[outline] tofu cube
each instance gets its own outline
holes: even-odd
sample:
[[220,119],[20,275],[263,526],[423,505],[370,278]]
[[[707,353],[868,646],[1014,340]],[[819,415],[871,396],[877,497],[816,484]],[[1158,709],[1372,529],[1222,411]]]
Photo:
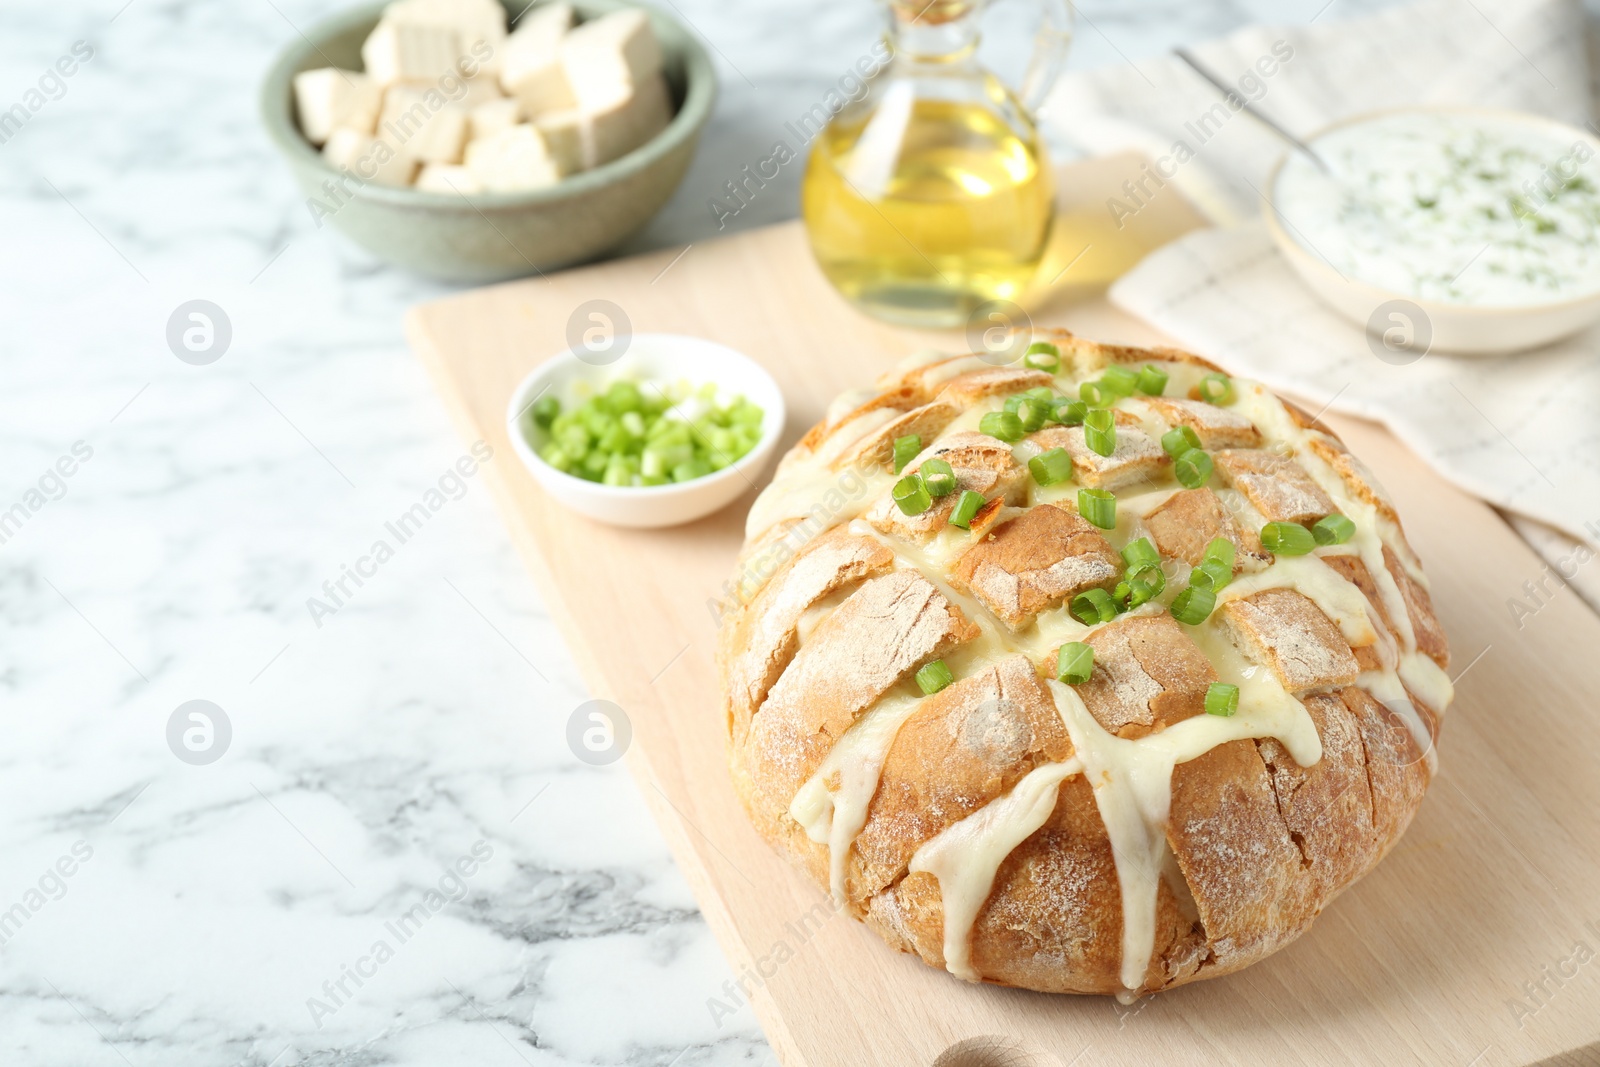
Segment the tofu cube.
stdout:
[[465,164],[486,192],[522,191],[552,185],[559,181],[564,172],[549,151],[542,135],[530,124],[522,123],[482,140],[474,140],[467,145]]
[[574,22],[571,5],[558,3],[537,7],[530,11],[507,40],[499,74],[500,83],[507,93],[521,100],[527,114],[534,116],[544,111],[572,107],[575,102],[560,59],[560,43]]
[[424,165],[416,181],[416,189],[447,195],[468,195],[481,192],[482,188],[470,170],[463,165],[446,163],[429,163]]
[[374,129],[381,103],[381,90],[366,74],[329,67],[300,72],[292,80],[301,131],[313,145],[323,146],[335,129],[342,127],[371,134]]
[[657,73],[636,84],[631,95],[585,107],[593,132],[593,152],[591,166],[598,166],[613,161],[641,146],[665,129],[671,120],[672,110],[669,92],[665,80]]
[[585,22],[564,37],[560,47],[561,59],[574,94],[580,106],[593,106],[613,102],[627,90],[641,85],[662,71],[662,55],[647,14],[642,8],[628,8]]
[[456,73],[456,64],[463,53],[458,35],[451,27],[388,20],[385,16],[363,44],[361,52],[366,72],[379,85],[386,86],[405,81],[435,83],[443,76]]
[[401,152],[387,141],[361,131],[342,128],[333,131],[323,149],[324,158],[336,169],[347,170],[363,181],[392,186],[405,186],[410,184],[417,167],[417,161]]
[[492,75],[498,68],[503,56],[507,34],[505,9],[495,0],[396,0],[385,8],[382,21],[428,29],[448,29],[457,35],[459,50],[455,58],[470,57],[473,62],[466,67],[465,73],[474,73],[473,66]]
[[522,119],[521,107],[516,100],[509,98],[502,98],[477,105],[470,110],[468,136],[470,140],[484,139],[518,124]]
[[467,138],[468,114],[464,108],[448,101],[439,90],[396,84],[385,90],[384,103],[377,132],[406,155],[420,162],[457,163],[461,161]]
[[563,161],[569,172],[596,167],[622,157],[660,133],[671,120],[671,106],[665,81],[658,74],[630,92],[597,106],[566,109],[537,117],[534,122],[545,136],[553,154]]

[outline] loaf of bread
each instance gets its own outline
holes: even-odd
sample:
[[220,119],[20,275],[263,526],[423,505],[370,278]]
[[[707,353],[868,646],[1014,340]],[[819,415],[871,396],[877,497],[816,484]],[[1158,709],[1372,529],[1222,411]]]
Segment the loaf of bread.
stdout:
[[885,941],[961,978],[1044,991],[1134,996],[1238,970],[1294,940],[1333,897],[1372,867],[1407,827],[1436,768],[1434,743],[1449,700],[1448,651],[1419,563],[1383,490],[1324,423],[1187,352],[1095,344],[1061,331],[1034,331],[1031,354],[1006,364],[991,355],[913,357],[866,391],[844,395],[789,453],[751,511],[718,650],[733,782],[757,829]]

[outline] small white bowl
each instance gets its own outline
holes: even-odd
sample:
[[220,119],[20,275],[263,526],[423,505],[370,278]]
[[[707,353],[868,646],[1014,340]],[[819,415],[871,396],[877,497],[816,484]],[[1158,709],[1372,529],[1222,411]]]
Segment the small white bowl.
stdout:
[[[633,334],[622,357],[602,366],[583,361],[574,349],[559,353],[536,368],[513,391],[507,409],[507,431],[516,453],[545,491],[565,507],[603,523],[624,527],[653,528],[683,524],[717,511],[759,483],[782,435],[786,417],[784,399],[774,379],[758,364],[731,348],[700,338],[667,334]],[[546,392],[560,398],[565,409],[571,406],[574,385],[581,380],[598,386],[621,377],[670,383],[684,379],[696,385],[713,382],[719,390],[742,395],[764,411],[761,438],[748,453],[724,469],[687,482],[645,487],[608,486],[563,473],[539,458],[528,438],[531,405]]]
[[[1283,225],[1274,204],[1279,176],[1290,155],[1284,154],[1267,177],[1264,217],[1278,248],[1300,278],[1324,303],[1366,331],[1379,307],[1389,302],[1404,301],[1422,310],[1432,331],[1428,349],[1468,355],[1508,354],[1539,347],[1571,335],[1600,321],[1600,291],[1562,301],[1520,306],[1484,307],[1422,299],[1406,293],[1389,290],[1343,275],[1299,242]],[[1439,105],[1390,109],[1365,113],[1331,124],[1305,139],[1308,144],[1334,130],[1402,112],[1446,112],[1474,114],[1510,119],[1559,134],[1564,139],[1587,142],[1600,155],[1600,140],[1588,132],[1538,115],[1493,108]]]

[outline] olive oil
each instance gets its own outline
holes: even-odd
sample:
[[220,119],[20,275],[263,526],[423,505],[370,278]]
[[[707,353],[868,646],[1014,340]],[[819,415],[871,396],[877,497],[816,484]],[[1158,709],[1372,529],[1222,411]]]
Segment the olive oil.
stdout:
[[1029,286],[1045,250],[1055,207],[1051,177],[1037,133],[1027,115],[998,81],[985,73],[977,100],[915,99],[891,86],[876,109],[861,115],[842,115],[820,135],[813,147],[802,187],[802,210],[815,256],[827,277],[847,298],[872,315],[892,321],[928,327],[959,325],[988,300],[1017,300]]

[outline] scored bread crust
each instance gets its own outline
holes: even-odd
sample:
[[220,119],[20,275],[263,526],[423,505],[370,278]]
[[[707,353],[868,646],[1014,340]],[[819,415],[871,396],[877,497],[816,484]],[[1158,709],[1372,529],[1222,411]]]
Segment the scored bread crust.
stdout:
[[[754,508],[720,631],[718,657],[734,786],[758,830],[891,945],[966,978],[1050,992],[1125,994],[1155,991],[1244,968],[1300,936],[1329,901],[1378,862],[1409,824],[1432,777],[1434,743],[1448,700],[1448,647],[1420,569],[1384,492],[1325,424],[1248,382],[1234,382],[1257,406],[1214,406],[1174,394],[1117,405],[1121,454],[1083,456],[1083,433],[1054,425],[1035,434],[1031,450],[1061,446],[1073,457],[1073,486],[1107,485],[1129,500],[1155,485],[1133,527],[1159,548],[1171,584],[1179,588],[1213,536],[1234,542],[1236,582],[1223,591],[1204,635],[1151,604],[1074,637],[1095,649],[1095,674],[1066,694],[1053,669],[1067,600],[1087,588],[1112,589],[1124,565],[1106,535],[1080,518],[1071,496],[1029,501],[1037,487],[1004,443],[975,431],[974,415],[1029,387],[1072,388],[1112,364],[1163,366],[1179,382],[1219,368],[1182,350],[1095,344],[1063,331],[1032,331],[1061,349],[1061,377],[966,355],[922,362],[883,376],[876,391],[835,406],[783,459],[775,485],[807,487],[815,507]],[[1303,732],[1224,739],[1175,764],[1166,821],[1147,830],[1165,857],[1147,909],[1129,912],[1106,807],[1073,736],[1105,748],[1149,738],[1204,713],[1207,686],[1260,672],[1304,710]],[[1359,551],[1323,550],[1280,569],[1255,534],[1264,521],[1314,522],[1342,506],[1371,527]],[[913,433],[926,445],[902,474],[935,455],[950,460],[959,490],[919,517],[903,515],[890,501],[894,439]],[[1208,487],[1175,491],[1164,451],[1152,458],[1143,440],[1179,424],[1194,429],[1217,464]],[[983,834],[1024,780],[1045,782],[1045,812],[1011,847],[962,845],[969,828]],[[936,838],[971,866],[993,865],[993,879],[968,900],[941,881]],[[920,666],[942,657],[959,666],[954,684],[925,698],[910,680]],[[987,498],[970,534],[952,533],[947,518],[961,487]],[[1141,978],[1130,982],[1126,954],[1148,934],[1149,956]],[[1293,751],[1313,729],[1320,759]],[[1094,725],[1071,721],[1076,700]]]

